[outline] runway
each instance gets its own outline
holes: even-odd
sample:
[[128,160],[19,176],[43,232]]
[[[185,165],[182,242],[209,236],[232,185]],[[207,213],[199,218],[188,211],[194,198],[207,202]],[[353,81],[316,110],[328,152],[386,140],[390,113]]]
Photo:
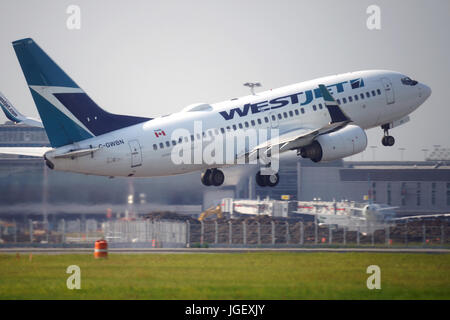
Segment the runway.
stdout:
[[[317,248],[312,248],[112,248],[108,249],[108,253],[121,254],[176,254],[215,253],[246,253],[269,252],[309,253],[328,252],[345,253],[356,252],[379,253],[415,253],[446,254],[450,253],[450,249],[436,248]],[[54,248],[18,247],[16,248],[0,248],[0,253],[22,253],[45,254],[92,254],[95,249],[85,248]]]

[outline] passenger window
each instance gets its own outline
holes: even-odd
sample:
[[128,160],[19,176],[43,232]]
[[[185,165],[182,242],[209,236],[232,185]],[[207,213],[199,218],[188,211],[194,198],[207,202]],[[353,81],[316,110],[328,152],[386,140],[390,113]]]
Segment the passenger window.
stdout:
[[358,95],[355,95],[354,97],[355,101],[358,101]]
[[249,123],[246,121],[245,120],[244,124],[247,129],[249,127]]
[[284,117],[285,118],[289,117],[288,116],[286,112],[283,113]]
[[170,142],[168,141],[166,141],[166,146],[169,147],[170,147]]
[[364,94],[362,93],[361,92],[360,97],[363,101],[364,97]]
[[348,98],[349,102],[352,102],[353,100],[353,99],[350,95]]
[[174,140],[172,140],[172,145],[175,146],[176,145],[176,141]]
[[164,148],[164,144],[161,142],[159,145],[161,149]]
[[258,118],[257,121],[260,126],[262,123],[261,119]]
[[268,117],[265,117],[264,119],[267,124],[269,121]]
[[313,105],[313,110],[316,111],[316,105]]
[[239,123],[238,125],[241,130],[243,127],[242,123]]
[[322,109],[323,107],[321,103],[319,103],[318,107],[319,105],[319,109]]
[[254,126],[255,126],[255,121],[253,120],[251,120],[251,125]]
[[289,111],[289,116],[293,117],[293,112],[291,111]]
[[341,105],[340,104],[340,99],[336,99],[337,104]]
[[272,120],[276,120],[276,119],[275,115],[272,115]]
[[157,144],[153,144],[153,149],[156,150],[157,150]]
[[189,139],[188,139],[187,135],[186,137],[184,137],[185,142],[187,143]]
[[372,96],[376,96],[376,94],[374,90],[372,90]]
[[305,112],[304,108],[302,108],[300,109],[302,114],[306,113]]
[[233,125],[232,126],[233,130],[237,130],[237,128],[235,124]]
[[224,128],[220,128],[220,130],[222,134],[225,133],[225,129]]
[[194,141],[194,135],[192,133],[191,137],[191,141]]
[[342,100],[345,105],[347,102],[346,98],[344,97]]
[[282,116],[279,112],[278,117],[280,119],[282,119]]
[[379,95],[381,94],[381,90],[379,89],[377,89],[378,96]]
[[366,97],[369,98],[370,98],[370,93],[368,92],[366,92]]
[[181,136],[178,140],[179,145],[181,142],[182,144],[183,139]]
[[294,110],[295,114],[296,115],[297,115],[298,117],[299,113],[298,109],[296,109]]

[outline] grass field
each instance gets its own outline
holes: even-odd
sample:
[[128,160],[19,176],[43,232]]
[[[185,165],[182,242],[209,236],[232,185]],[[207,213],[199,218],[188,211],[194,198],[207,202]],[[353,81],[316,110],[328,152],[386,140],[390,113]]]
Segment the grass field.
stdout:
[[[77,254],[71,255],[33,255],[31,262],[28,255],[22,254],[19,259],[13,254],[0,254],[0,299],[450,299],[450,255],[444,254],[348,253],[263,253],[210,254],[111,254],[107,260],[95,260],[92,255]],[[66,280],[70,275],[65,273],[68,265],[78,265],[81,269],[81,290],[69,290],[66,286]],[[378,265],[381,269],[381,290],[369,290],[366,286],[367,277],[371,276],[365,272],[368,265]]]

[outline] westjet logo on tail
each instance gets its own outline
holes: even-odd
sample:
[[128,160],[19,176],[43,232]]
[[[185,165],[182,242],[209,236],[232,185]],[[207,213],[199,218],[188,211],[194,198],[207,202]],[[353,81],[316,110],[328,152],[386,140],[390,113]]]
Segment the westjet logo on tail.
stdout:
[[[321,89],[317,88],[315,89],[297,93],[268,100],[252,104],[246,104],[242,107],[234,108],[227,111],[223,111],[219,112],[225,120],[232,120],[237,113],[241,117],[246,117],[250,109],[252,115],[258,113],[283,107],[289,104],[298,104],[300,101],[300,106],[304,106],[310,104],[315,99],[323,97],[320,90]],[[326,86],[332,92],[340,93],[344,91],[344,84],[350,84],[351,89],[355,89],[364,87],[364,82],[362,78],[360,78],[342,82]]]
[[17,113],[14,110],[8,103],[8,102],[1,97],[0,98],[0,102],[4,108],[6,108],[14,117],[18,117]]

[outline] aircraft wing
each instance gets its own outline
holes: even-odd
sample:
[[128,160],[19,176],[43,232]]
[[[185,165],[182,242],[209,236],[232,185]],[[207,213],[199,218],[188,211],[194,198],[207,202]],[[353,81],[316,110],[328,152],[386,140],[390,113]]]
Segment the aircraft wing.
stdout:
[[[23,155],[28,156],[39,157],[43,157],[47,151],[54,150],[50,147],[0,147],[0,154]],[[95,148],[79,149],[70,150],[67,152],[52,156],[56,159],[63,158],[70,158],[72,159],[84,156],[100,150],[100,147]]]
[[352,121],[342,110],[324,85],[320,83],[319,87],[326,106],[329,112],[331,118],[331,122],[319,128],[301,128],[292,130],[284,133],[276,137],[262,143],[254,148],[250,151],[238,157],[245,157],[248,159],[253,159],[258,157],[258,151],[264,150],[266,156],[274,146],[278,146],[280,153],[289,150],[297,149],[309,145],[317,136],[336,131],[344,127]]
[[26,124],[30,126],[43,128],[43,123],[39,120],[29,117],[25,116],[18,111],[4,95],[0,92],[0,106],[3,111],[8,119],[16,123],[22,123]]
[[0,147],[0,154],[21,155],[37,157],[43,157],[46,152],[53,149],[50,147]]
[[401,207],[395,206],[391,207],[385,207],[377,208],[377,211],[385,211],[392,210],[400,208]]
[[450,218],[450,214],[448,213],[444,214],[438,214],[422,215],[408,216],[397,218],[392,219],[393,221],[397,221],[413,219],[432,218]]

